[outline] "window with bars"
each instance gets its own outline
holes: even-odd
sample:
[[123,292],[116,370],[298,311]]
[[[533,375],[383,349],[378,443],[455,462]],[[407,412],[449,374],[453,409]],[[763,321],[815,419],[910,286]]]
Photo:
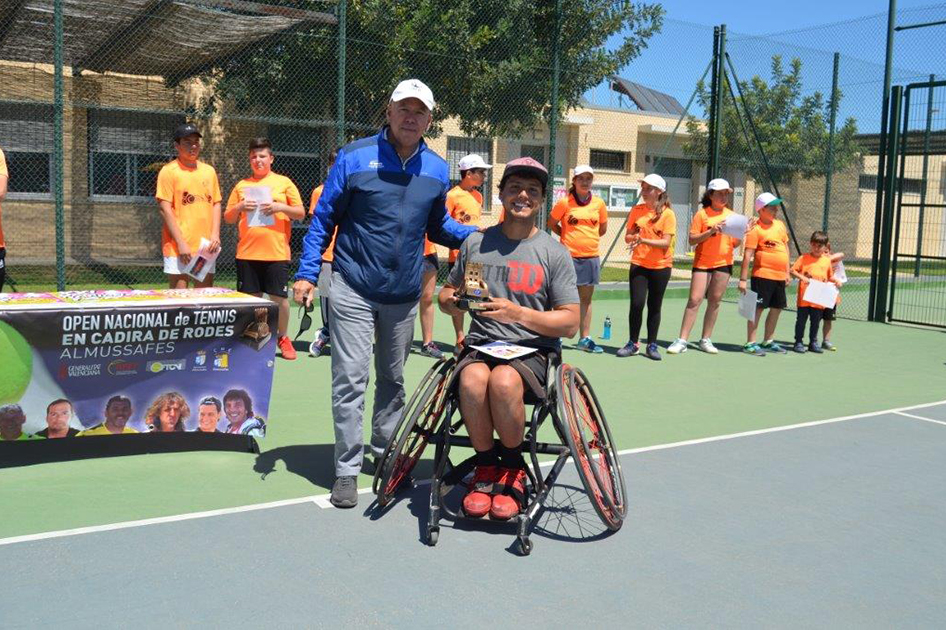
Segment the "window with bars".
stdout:
[[173,146],[173,130],[186,120],[181,115],[105,110],[88,110],[89,191],[92,198],[124,200],[129,199],[151,199],[155,196],[157,176],[162,167],[174,157]]
[[[491,139],[447,136],[447,145],[446,158],[449,168],[450,187],[456,186],[460,182],[459,163],[460,159],[468,154],[475,153],[481,156],[487,164],[493,164],[493,144]],[[493,171],[489,168],[483,187],[483,213],[491,213],[491,196],[490,192],[493,188]]]
[[627,154],[623,152],[606,150],[591,149],[589,161],[591,167],[596,169],[625,172]]
[[25,198],[39,196],[46,197],[51,194],[53,178],[51,157],[53,141],[53,110],[52,105],[0,103],[0,147],[4,152],[9,173],[8,192],[8,199]]
[[[916,178],[904,178],[902,189],[904,194],[913,194],[918,195],[922,194],[923,186],[923,180]],[[860,190],[878,191],[878,176],[871,174],[861,174],[859,177],[859,182],[858,186]]]
[[546,147],[543,145],[532,145],[522,144],[520,151],[520,157],[529,157],[543,164],[546,164]]

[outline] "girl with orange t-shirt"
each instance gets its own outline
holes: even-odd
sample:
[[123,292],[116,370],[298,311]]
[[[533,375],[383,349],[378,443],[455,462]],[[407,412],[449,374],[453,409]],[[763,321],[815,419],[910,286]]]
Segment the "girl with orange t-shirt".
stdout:
[[689,244],[695,248],[689,297],[684,313],[679,337],[668,348],[668,354],[680,354],[688,349],[688,337],[695,322],[704,297],[709,296],[699,346],[702,351],[715,355],[718,351],[710,339],[715,325],[720,304],[731,275],[734,249],[742,240],[721,233],[727,218],[734,212],[726,205],[733,190],[725,179],[717,178],[709,182],[701,203],[702,208],[694,215],[689,232]]
[[567,195],[554,205],[550,215],[550,229],[560,236],[562,244],[569,250],[575,267],[580,304],[579,349],[594,353],[600,353],[604,350],[594,342],[590,335],[591,317],[591,303],[595,286],[600,282],[600,268],[599,247],[600,237],[607,232],[607,208],[603,199],[592,194],[594,172],[589,165],[580,165],[575,168],[571,186]]
[[672,242],[676,231],[676,220],[666,188],[666,181],[658,174],[649,174],[642,180],[640,197],[644,201],[632,208],[624,240],[632,250],[629,284],[631,300],[629,314],[629,327],[630,335],[628,343],[617,351],[618,358],[639,355],[639,340],[645,304],[648,308],[646,356],[654,360],[662,360],[656,343],[660,322],[662,301],[671,276],[673,260]]

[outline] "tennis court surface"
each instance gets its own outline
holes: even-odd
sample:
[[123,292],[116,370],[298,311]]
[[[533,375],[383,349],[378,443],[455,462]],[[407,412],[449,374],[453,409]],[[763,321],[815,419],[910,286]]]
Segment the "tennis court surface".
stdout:
[[[205,626],[473,626],[539,624],[558,627],[587,623],[632,625],[939,626],[946,615],[946,538],[939,534],[946,519],[946,402],[943,333],[841,320],[835,330],[836,354],[750,357],[734,351],[745,326],[725,312],[715,333],[722,353],[714,357],[694,351],[656,363],[566,351],[565,360],[583,367],[600,396],[622,454],[630,498],[628,520],[617,534],[605,533],[569,464],[538,523],[531,557],[512,554],[513,528],[489,523],[445,525],[434,549],[420,542],[429,489],[421,483],[379,516],[366,492],[355,510],[332,510],[325,499],[332,480],[328,360],[320,358],[278,364],[271,432],[260,453],[182,453],[43,464],[0,469],[0,572],[7,577],[0,627]],[[610,352],[624,343],[623,301],[597,300],[595,319],[609,313],[616,324]],[[667,300],[663,339],[673,336],[683,301]],[[410,390],[430,360],[413,356],[406,377]],[[437,339],[449,340],[448,325],[438,320]],[[788,333],[793,315],[787,312],[779,330]]]

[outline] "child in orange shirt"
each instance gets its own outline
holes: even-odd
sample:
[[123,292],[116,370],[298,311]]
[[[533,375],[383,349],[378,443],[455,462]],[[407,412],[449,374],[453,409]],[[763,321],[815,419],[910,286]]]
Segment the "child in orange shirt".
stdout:
[[[746,236],[741,272],[738,288],[745,295],[749,262],[752,262],[751,290],[758,295],[755,319],[747,322],[747,342],[743,348],[744,352],[757,356],[764,356],[766,352],[787,353],[782,347],[774,341],[775,328],[782,309],[787,306],[785,287],[791,283],[788,243],[788,234],[784,224],[775,218],[782,201],[767,191],[756,198],[755,207],[759,217]],[[764,328],[764,340],[761,345],[756,342],[756,332],[762,313],[767,307],[769,311]]]
[[824,307],[819,305],[808,302],[803,299],[809,280],[814,280],[839,284],[834,278],[830,259],[825,253],[828,242],[828,237],[826,233],[821,231],[817,231],[812,234],[810,241],[810,252],[802,255],[792,266],[791,275],[800,281],[797,297],[798,304],[795,331],[795,340],[794,351],[803,354],[806,350],[803,339],[806,326],[810,319],[808,351],[815,353],[823,353],[822,349],[818,342],[818,331],[823,317]]

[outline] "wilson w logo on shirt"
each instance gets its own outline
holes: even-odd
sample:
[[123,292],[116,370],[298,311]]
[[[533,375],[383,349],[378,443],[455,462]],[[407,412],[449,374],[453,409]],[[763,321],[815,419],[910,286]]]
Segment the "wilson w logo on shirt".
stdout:
[[508,288],[512,291],[516,291],[523,292],[530,295],[535,294],[542,285],[544,280],[544,272],[542,266],[516,261],[508,261],[507,265],[509,272],[507,283]]

